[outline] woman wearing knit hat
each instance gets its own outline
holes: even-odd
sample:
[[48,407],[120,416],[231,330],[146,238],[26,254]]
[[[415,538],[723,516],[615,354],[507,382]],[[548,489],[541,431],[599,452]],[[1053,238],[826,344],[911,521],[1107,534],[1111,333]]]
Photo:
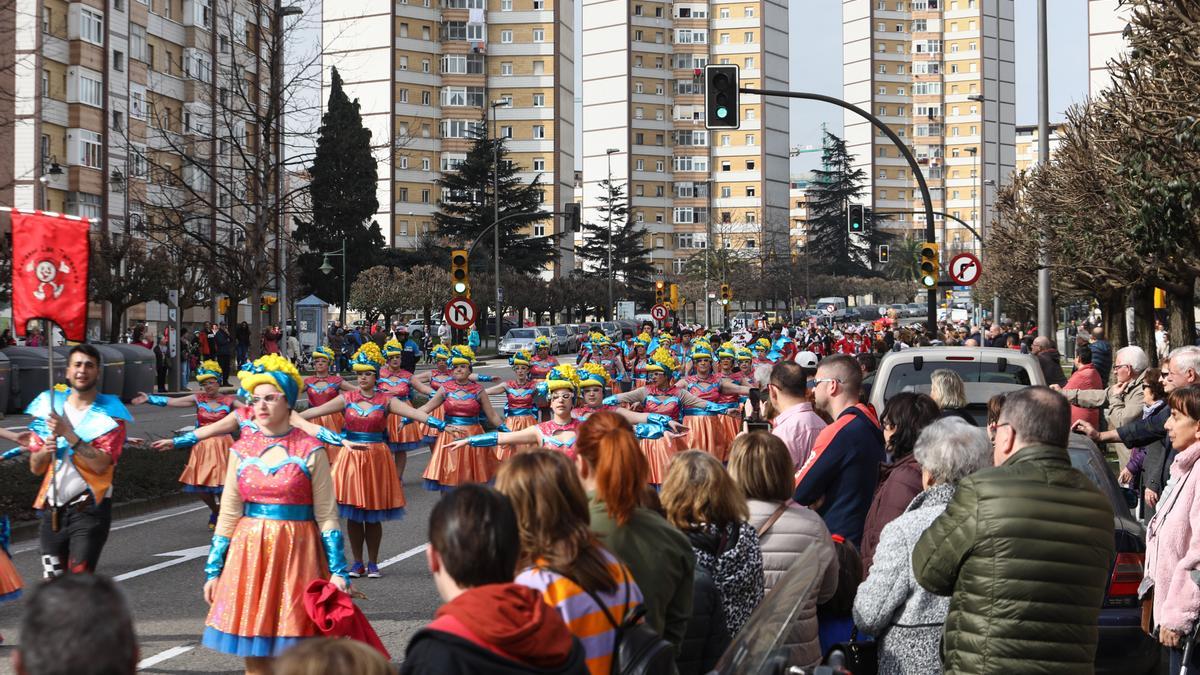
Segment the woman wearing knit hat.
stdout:
[[[340,453],[333,467],[333,480],[340,515],[347,519],[347,528],[355,561],[349,573],[352,578],[365,574],[372,579],[380,576],[377,565],[382,536],[382,521],[402,519],[406,503],[403,488],[387,440],[387,415],[391,413],[418,420],[435,427],[443,426],[440,420],[412,407],[400,399],[391,396],[377,388],[378,373],[384,366],[382,354],[375,342],[367,342],[360,347],[351,361],[351,367],[358,375],[358,390],[345,392],[322,405],[304,411],[301,416],[310,419],[341,409],[345,415],[345,440],[363,444],[363,450]],[[368,550],[367,567],[363,565],[363,544],[365,540]]]
[[503,419],[492,407],[482,385],[472,380],[472,366],[476,355],[467,345],[455,345],[450,348],[450,362],[454,379],[442,385],[438,392],[422,407],[423,412],[442,407],[446,428],[440,433],[433,447],[432,456],[423,476],[427,489],[437,491],[451,489],[461,484],[473,482],[488,483],[493,480],[500,461],[492,451],[471,447],[447,447],[460,437],[483,433],[481,422],[485,418],[495,427],[503,427]]
[[[213,529],[217,523],[218,509],[217,497],[222,493],[230,447],[234,444],[231,433],[221,433],[195,444],[191,449],[188,461],[179,479],[183,486],[183,491],[196,493],[210,510],[209,529]],[[201,363],[194,376],[201,386],[201,391],[195,394],[176,398],[140,393],[130,401],[133,405],[148,404],[163,407],[196,408],[196,427],[201,428],[218,422],[243,405],[233,394],[220,394],[220,382],[222,371],[216,361],[209,360]]]

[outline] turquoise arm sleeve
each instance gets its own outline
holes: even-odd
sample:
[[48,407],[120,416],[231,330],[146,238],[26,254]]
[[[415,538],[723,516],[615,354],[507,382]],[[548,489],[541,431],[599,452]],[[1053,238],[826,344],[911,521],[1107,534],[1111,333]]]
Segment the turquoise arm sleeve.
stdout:
[[331,575],[341,576],[349,584],[348,568],[344,554],[344,544],[341,530],[334,530],[322,531],[321,536],[324,550]]
[[214,535],[212,539],[210,549],[204,570],[206,575],[206,579],[210,580],[218,578],[221,574],[223,569],[230,544],[230,538],[219,535]]
[[190,431],[173,438],[172,441],[174,448],[178,449],[191,447],[198,443],[199,441],[194,431]]

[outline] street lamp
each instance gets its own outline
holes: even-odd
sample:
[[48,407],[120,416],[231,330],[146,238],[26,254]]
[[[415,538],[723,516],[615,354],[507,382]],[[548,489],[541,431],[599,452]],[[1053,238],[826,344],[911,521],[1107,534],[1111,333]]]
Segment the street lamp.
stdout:
[[283,153],[284,149],[283,138],[284,131],[282,97],[283,61],[284,50],[282,30],[283,19],[290,16],[301,16],[304,12],[298,5],[282,6],[282,0],[275,0],[273,9],[272,36],[273,40],[274,62],[271,75],[270,107],[274,108],[274,154],[276,163],[274,181],[274,213],[276,236],[276,274],[279,302],[279,321],[285,331],[287,330],[288,308],[286,273],[284,269],[286,261],[284,228],[282,206],[284,160]]
[[499,135],[497,131],[496,108],[511,104],[509,99],[501,99],[491,102],[489,106],[492,118],[493,132],[493,237],[495,304],[496,315],[495,320],[495,337],[497,348],[497,354],[502,325],[502,292],[500,274],[500,258],[499,254],[500,246],[499,228],[497,224],[499,220],[498,174],[499,168],[498,154],[499,146]]
[[613,281],[614,273],[612,265],[612,212],[614,206],[611,202],[612,194],[612,179],[611,158],[613,154],[620,152],[619,148],[608,148],[605,153],[608,166],[607,185],[609,200],[607,218],[608,237],[607,242],[607,273],[608,309],[607,316],[611,320],[614,315]]
[[345,240],[343,237],[341,246],[338,252],[323,252],[323,263],[318,270],[328,276],[334,269],[329,262],[330,256],[341,257],[341,295],[340,310],[339,314],[342,327],[344,328],[346,324],[346,269]]
[[[49,159],[50,163],[49,169],[39,176],[38,180],[42,186],[42,202],[41,209],[45,211],[48,207],[48,190],[47,185],[51,176],[60,176],[64,173],[61,167],[57,162],[56,156],[51,155]],[[42,161],[44,166],[46,159],[43,155]]]

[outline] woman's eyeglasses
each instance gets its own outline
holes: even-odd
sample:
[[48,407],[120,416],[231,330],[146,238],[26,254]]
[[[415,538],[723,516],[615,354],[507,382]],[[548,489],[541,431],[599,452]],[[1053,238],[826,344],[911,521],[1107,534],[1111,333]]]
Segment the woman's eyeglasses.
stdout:
[[287,399],[283,393],[275,393],[261,396],[249,396],[247,400],[250,405],[253,406],[259,404],[260,402],[264,402],[270,405],[273,405]]

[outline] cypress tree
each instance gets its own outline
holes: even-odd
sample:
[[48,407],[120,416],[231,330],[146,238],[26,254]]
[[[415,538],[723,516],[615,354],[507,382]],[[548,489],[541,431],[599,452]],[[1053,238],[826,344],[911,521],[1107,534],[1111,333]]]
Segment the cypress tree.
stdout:
[[853,166],[854,157],[848,153],[844,140],[826,131],[823,144],[823,169],[814,171],[815,178],[810,187],[807,254],[810,260],[820,261],[818,270],[836,275],[861,276],[874,275],[873,262],[878,244],[887,243],[891,238],[879,230],[879,221],[868,216],[866,223],[867,235],[850,235],[847,226],[847,203],[860,201],[864,191],[862,185],[866,178],[865,170]]
[[[650,249],[646,245],[647,230],[637,222],[630,222],[628,218],[628,204],[623,185],[610,183],[607,178],[601,181],[597,223],[587,222],[582,223],[583,242],[576,250],[577,255],[589,264],[589,276],[607,280],[610,248],[613,269],[617,280],[633,291],[648,289],[654,269],[649,260]],[[609,232],[609,220],[611,216],[611,246]]]

